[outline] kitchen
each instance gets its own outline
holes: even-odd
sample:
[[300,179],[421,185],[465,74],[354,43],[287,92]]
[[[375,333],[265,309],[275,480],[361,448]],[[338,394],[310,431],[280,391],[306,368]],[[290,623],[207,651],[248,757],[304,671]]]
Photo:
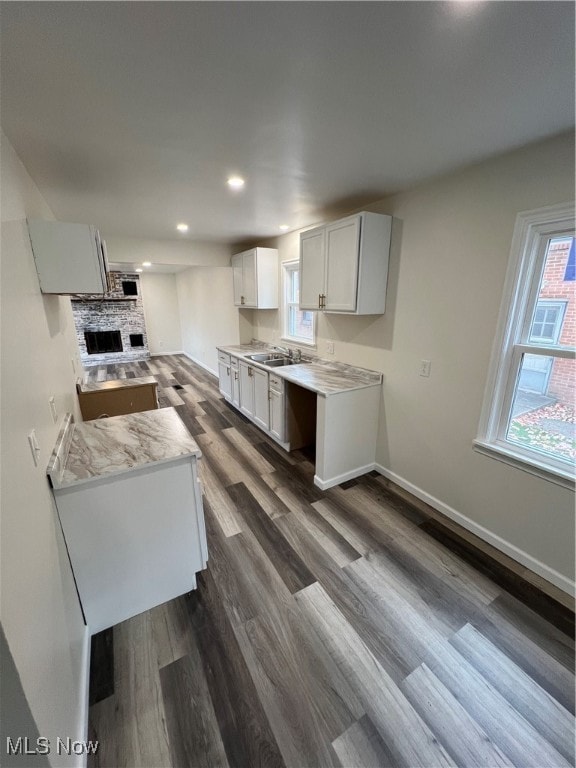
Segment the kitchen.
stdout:
[[[393,195],[375,194],[333,207],[327,216],[319,209],[312,218],[285,234],[243,235],[232,245],[183,237],[173,229],[185,211],[175,213],[166,236],[143,236],[135,225],[130,235],[106,233],[96,205],[86,223],[96,223],[105,233],[111,262],[132,270],[146,261],[171,266],[171,271],[144,271],[141,275],[149,350],[153,356],[184,352],[209,375],[218,373],[218,346],[238,346],[254,338],[268,345],[285,346],[279,309],[238,309],[234,304],[231,255],[253,246],[277,248],[280,265],[298,259],[300,231],[363,209],[393,217],[385,314],[351,317],[317,311],[316,351],[319,357],[382,373],[375,461],[380,474],[506,551],[531,572],[569,592],[573,576],[573,497],[570,490],[473,451],[517,212],[566,202],[573,198],[573,137],[568,123],[557,123],[548,135],[522,135],[497,153],[461,163]],[[3,626],[33,718],[42,735],[82,736],[81,708],[86,647],[73,581],[64,568],[67,552],[54,520],[45,470],[60,427],[52,419],[47,400],[54,395],[58,416],[77,411],[75,383],[81,369],[70,300],[40,294],[25,225],[26,218],[76,219],[73,198],[67,215],[49,207],[49,193],[41,194],[43,169],[32,172],[33,156],[24,162],[14,131],[8,131],[9,113],[4,109],[2,151],[2,447],[3,457],[2,552]],[[245,213],[251,182],[248,177],[245,191],[228,198],[226,189],[214,194],[213,207],[233,205]],[[34,427],[41,451],[38,467],[32,466],[27,436]],[[421,360],[431,360],[430,377],[419,376]],[[62,693],[55,704],[54,690]]]

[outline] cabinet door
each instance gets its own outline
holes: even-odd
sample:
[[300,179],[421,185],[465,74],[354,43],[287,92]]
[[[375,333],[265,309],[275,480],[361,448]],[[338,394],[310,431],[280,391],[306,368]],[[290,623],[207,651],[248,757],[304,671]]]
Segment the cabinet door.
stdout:
[[256,249],[243,253],[243,260],[242,274],[243,286],[242,293],[244,297],[243,305],[249,307],[257,307],[257,258]]
[[219,362],[219,390],[226,399],[232,399],[232,379],[230,366],[223,362]]
[[268,385],[268,373],[256,368],[252,368],[254,387],[254,404],[253,417],[256,424],[262,428],[268,430],[270,421],[269,414]]
[[285,419],[284,396],[282,392],[272,389],[269,392],[269,404],[270,420],[269,429],[271,434],[283,443],[285,439]]
[[326,226],[326,296],[324,307],[326,310],[355,312],[357,303],[358,266],[359,254],[360,230],[360,216],[353,216],[333,223]]
[[64,294],[103,294],[107,289],[105,257],[100,237],[96,229],[90,225],[32,219],[27,222],[41,291],[45,293]]
[[235,358],[231,358],[231,364],[230,362],[231,372],[231,402],[235,407],[240,408],[240,396],[239,377],[239,373],[238,360]]
[[232,257],[231,261],[233,274],[233,283],[234,303],[237,307],[242,305],[242,296],[243,292],[242,283],[242,279],[243,263],[242,254],[239,254]]
[[246,415],[252,418],[254,411],[254,387],[253,368],[243,361],[239,361],[239,388],[240,410]]
[[300,309],[321,309],[321,297],[324,293],[324,283],[325,269],[324,264],[325,228],[321,227],[302,233],[300,237]]

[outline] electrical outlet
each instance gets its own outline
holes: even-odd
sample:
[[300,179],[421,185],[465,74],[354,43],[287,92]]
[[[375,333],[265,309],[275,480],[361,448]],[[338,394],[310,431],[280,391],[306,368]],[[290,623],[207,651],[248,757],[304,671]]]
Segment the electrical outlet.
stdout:
[[332,341],[327,341],[326,344],[326,350],[328,354],[334,354],[334,342]]
[[54,423],[56,423],[58,419],[58,415],[56,407],[54,395],[49,398],[49,404],[52,417]]
[[38,466],[38,464],[40,449],[36,436],[34,428],[28,435],[28,439],[31,450],[34,463],[35,466]]
[[421,360],[420,367],[420,376],[424,377],[428,377],[430,376],[431,368],[431,361],[429,360]]

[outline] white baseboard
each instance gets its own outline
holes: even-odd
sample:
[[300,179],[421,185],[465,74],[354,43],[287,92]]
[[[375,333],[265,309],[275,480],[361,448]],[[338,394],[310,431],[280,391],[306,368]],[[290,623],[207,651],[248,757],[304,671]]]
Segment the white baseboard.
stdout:
[[347,472],[324,481],[316,475],[314,477],[314,484],[321,490],[325,490],[339,484],[363,475],[375,469],[379,469],[377,465],[371,462],[370,464]]
[[376,463],[373,468],[385,477],[426,503],[483,540],[540,576],[571,596],[574,596],[575,583],[566,577],[486,528],[471,520],[464,515],[393,472]]
[[166,350],[167,351],[157,352],[150,352],[150,356],[152,357],[156,357],[168,355],[181,355],[186,354],[181,350],[170,351]]
[[218,372],[212,369],[203,362],[193,357],[185,351],[176,354],[181,354],[213,375],[218,377]]
[[[90,672],[91,650],[91,636],[88,625],[84,627],[84,636],[82,640],[81,667],[81,674],[79,696],[78,731],[79,735],[77,739],[86,743],[88,739],[89,697]],[[87,764],[87,754],[78,755],[80,768],[86,768]]]

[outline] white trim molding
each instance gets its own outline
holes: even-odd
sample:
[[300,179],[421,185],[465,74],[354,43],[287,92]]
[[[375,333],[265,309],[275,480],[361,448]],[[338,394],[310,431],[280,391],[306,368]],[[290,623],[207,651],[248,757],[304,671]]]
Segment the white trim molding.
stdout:
[[456,510],[395,473],[376,463],[374,468],[382,475],[447,517],[530,570],[537,574],[569,595],[574,596],[576,583],[488,529],[475,522]]
[[542,271],[550,239],[571,232],[573,237],[575,222],[575,205],[571,202],[519,213],[516,219],[496,332],[486,384],[477,438],[474,442],[474,448],[485,455],[508,463],[568,488],[574,487],[574,465],[565,459],[546,454],[531,447],[514,443],[507,439],[508,424],[517,385],[517,378],[524,354],[548,355],[557,358],[574,358],[574,349],[555,345],[545,346],[529,343],[532,308],[536,306]]

